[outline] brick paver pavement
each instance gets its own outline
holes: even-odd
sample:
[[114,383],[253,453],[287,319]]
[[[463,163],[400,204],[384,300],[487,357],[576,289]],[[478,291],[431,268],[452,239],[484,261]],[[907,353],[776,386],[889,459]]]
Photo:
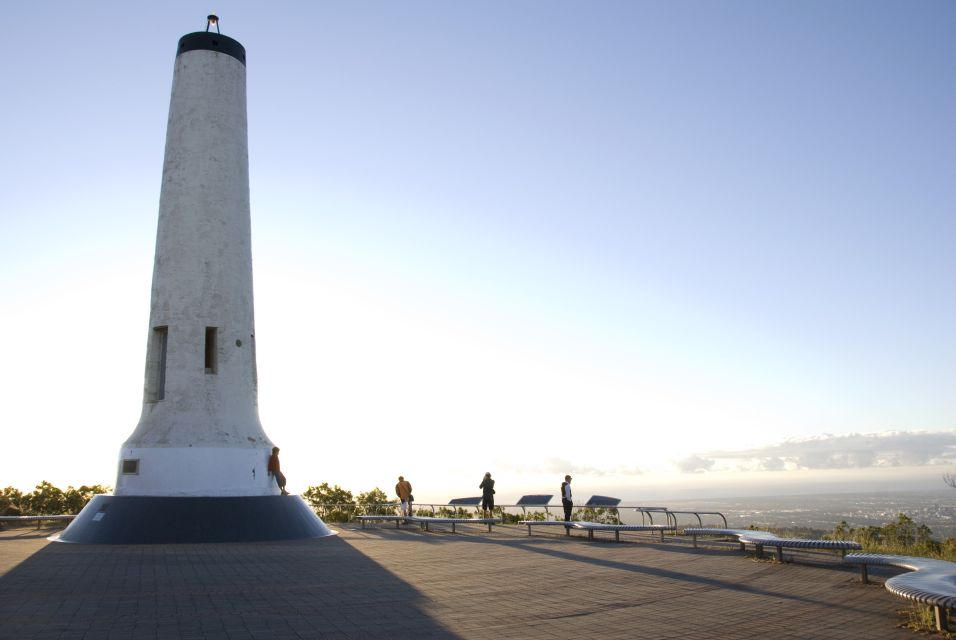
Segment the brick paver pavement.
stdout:
[[684,541],[653,542],[653,537],[628,536],[629,543],[587,542],[558,534],[528,537],[523,527],[496,527],[492,535],[479,527],[461,527],[462,534],[385,527],[339,527],[340,536],[318,540],[245,544],[108,546],[47,543],[42,532],[24,528],[0,533],[0,638],[100,639],[137,638],[283,639],[288,638],[566,638],[577,637],[665,639],[670,638],[916,638],[914,633],[897,627],[903,603],[877,586],[859,584],[856,573],[819,554],[804,557],[810,562],[780,564],[746,558],[732,546],[694,550]]

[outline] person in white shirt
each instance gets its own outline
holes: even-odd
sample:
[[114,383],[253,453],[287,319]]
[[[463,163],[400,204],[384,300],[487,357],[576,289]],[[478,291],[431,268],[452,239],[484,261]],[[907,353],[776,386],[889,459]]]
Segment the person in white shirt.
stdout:
[[569,475],[565,475],[565,480],[561,485],[561,498],[564,511],[564,518],[565,522],[570,521],[573,507],[571,487],[571,483],[572,477]]

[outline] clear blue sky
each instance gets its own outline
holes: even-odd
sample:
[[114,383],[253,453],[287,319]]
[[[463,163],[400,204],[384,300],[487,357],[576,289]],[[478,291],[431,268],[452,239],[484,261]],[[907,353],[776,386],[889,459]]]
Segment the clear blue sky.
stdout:
[[139,420],[153,248],[168,101],[176,42],[183,33],[203,29],[209,8],[248,50],[249,133],[261,415],[266,432],[281,446],[294,488],[329,481],[356,490],[391,487],[400,472],[413,479],[420,501],[472,494],[486,469],[498,477],[501,497],[550,490],[567,471],[583,493],[615,492],[633,500],[680,490],[691,496],[755,485],[792,490],[835,478],[845,487],[938,486],[939,474],[956,466],[956,251],[956,126],[956,5],[951,2],[421,2],[251,3],[79,3],[65,2],[0,3],[0,324],[5,340],[0,388],[9,453],[0,485],[113,483],[117,450]]

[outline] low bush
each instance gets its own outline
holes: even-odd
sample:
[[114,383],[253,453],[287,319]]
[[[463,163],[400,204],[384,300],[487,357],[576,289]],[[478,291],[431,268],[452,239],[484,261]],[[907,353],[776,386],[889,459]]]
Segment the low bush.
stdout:
[[24,493],[13,487],[7,487],[0,492],[0,515],[73,515],[78,514],[94,495],[109,493],[112,488],[101,485],[82,485],[77,488],[70,486],[64,491],[47,481],[42,481],[32,492]]

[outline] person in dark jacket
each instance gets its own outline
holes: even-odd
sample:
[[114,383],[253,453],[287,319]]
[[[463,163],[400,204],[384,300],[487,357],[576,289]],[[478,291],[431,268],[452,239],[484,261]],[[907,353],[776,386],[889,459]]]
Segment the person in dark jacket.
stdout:
[[564,518],[565,522],[571,521],[573,506],[571,488],[571,483],[572,477],[569,475],[565,475],[565,480],[561,485],[561,496],[564,513]]
[[494,487],[495,482],[492,478],[490,472],[486,472],[479,486],[482,491],[482,501],[481,505],[485,518],[493,517],[494,503],[494,496],[495,492]]

